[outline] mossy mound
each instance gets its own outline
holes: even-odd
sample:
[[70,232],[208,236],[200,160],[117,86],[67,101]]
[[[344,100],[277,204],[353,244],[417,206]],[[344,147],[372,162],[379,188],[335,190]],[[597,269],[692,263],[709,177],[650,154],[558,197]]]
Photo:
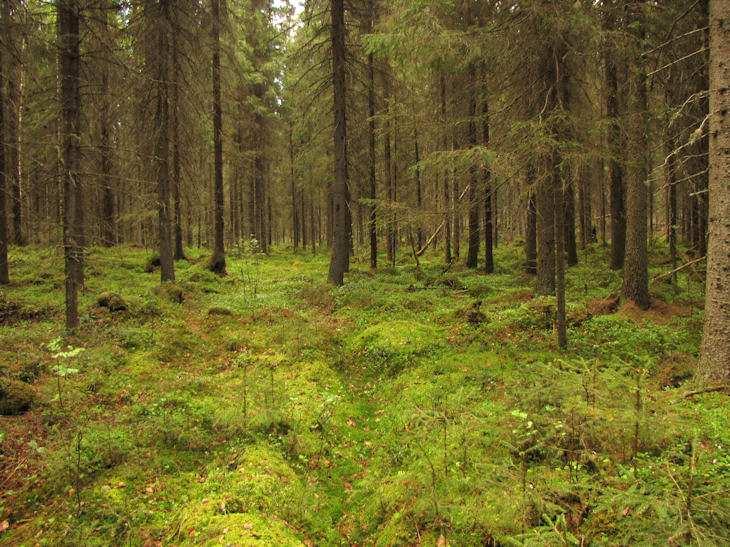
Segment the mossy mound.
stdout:
[[248,546],[261,545],[300,546],[304,545],[283,522],[252,513],[245,512],[241,513],[235,505],[221,501],[217,505],[211,500],[206,500],[197,507],[200,513],[188,515],[184,522],[188,533],[188,538],[191,543],[200,543],[220,545],[241,545]]
[[124,299],[118,294],[113,292],[108,291],[100,294],[97,298],[97,306],[108,309],[111,312],[117,312],[126,311],[128,307]]
[[18,415],[23,413],[30,409],[35,399],[35,391],[31,386],[25,383],[8,379],[0,379],[0,415]]
[[185,292],[180,286],[173,283],[163,283],[162,285],[158,286],[153,289],[154,294],[171,302],[179,304],[183,303],[185,299]]
[[388,372],[397,372],[411,363],[413,359],[438,347],[441,343],[441,337],[436,329],[426,324],[404,320],[394,320],[379,323],[365,329],[352,340],[350,347],[353,354],[364,361],[366,365]]
[[158,254],[154,254],[148,258],[145,264],[144,269],[145,273],[152,273],[160,267],[160,258]]

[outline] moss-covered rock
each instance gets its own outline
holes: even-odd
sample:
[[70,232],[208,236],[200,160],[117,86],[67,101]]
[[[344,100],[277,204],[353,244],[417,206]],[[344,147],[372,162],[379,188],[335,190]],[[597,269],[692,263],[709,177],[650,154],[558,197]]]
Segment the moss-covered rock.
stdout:
[[7,379],[0,378],[0,415],[18,415],[30,409],[35,399],[35,390],[29,385],[23,382]]
[[97,298],[97,305],[100,307],[105,308],[112,312],[117,312],[126,311],[128,308],[124,299],[117,293],[107,291],[100,294]]

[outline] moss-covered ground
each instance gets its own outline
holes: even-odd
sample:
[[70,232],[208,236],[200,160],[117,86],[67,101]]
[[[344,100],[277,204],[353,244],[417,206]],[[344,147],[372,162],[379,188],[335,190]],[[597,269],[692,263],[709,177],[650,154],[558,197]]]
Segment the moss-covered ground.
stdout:
[[[497,250],[498,272],[489,276],[455,267],[444,274],[437,258],[424,259],[418,272],[406,256],[396,269],[369,273],[366,262],[356,260],[342,289],[324,284],[328,257],[279,251],[269,256],[229,256],[229,275],[221,279],[206,271],[206,254],[190,248],[188,261],[177,262],[177,284],[160,288],[158,272],[144,272],[150,253],[135,248],[90,251],[79,335],[63,340],[63,261],[57,249],[12,249],[13,285],[1,292],[0,306],[0,374],[6,381],[31,387],[36,398],[29,411],[0,418],[0,543],[16,545],[57,544],[389,545],[728,544],[730,540],[730,407],[724,392],[690,394],[702,325],[702,281],[690,270],[682,271],[676,291],[662,279],[652,284],[655,307],[647,313],[613,302],[621,278],[607,268],[604,249],[589,247],[568,275],[569,351],[557,350],[552,329],[553,300],[534,296],[531,279],[521,273],[520,249],[504,246]],[[652,277],[668,270],[664,248],[652,247]],[[97,303],[115,292],[126,304],[113,312]]]

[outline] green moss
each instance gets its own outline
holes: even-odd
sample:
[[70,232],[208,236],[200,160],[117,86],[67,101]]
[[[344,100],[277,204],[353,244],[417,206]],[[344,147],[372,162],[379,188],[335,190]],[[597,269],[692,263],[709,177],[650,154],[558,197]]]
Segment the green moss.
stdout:
[[352,353],[356,356],[369,368],[389,372],[395,372],[412,363],[416,357],[423,355],[433,350],[441,345],[442,339],[437,329],[429,325],[411,321],[396,320],[379,323],[367,328],[352,339],[350,346]]

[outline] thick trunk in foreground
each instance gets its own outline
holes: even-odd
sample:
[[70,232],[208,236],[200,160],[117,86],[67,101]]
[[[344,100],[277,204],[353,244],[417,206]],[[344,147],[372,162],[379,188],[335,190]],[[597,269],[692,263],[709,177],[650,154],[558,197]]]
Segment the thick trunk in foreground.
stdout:
[[342,285],[344,281],[344,274],[349,267],[350,245],[349,239],[350,233],[347,223],[349,217],[347,213],[348,199],[347,131],[346,126],[345,50],[344,0],[331,0],[331,28],[334,112],[334,127],[333,138],[335,162],[334,182],[332,186],[333,226],[333,242],[329,272],[329,281],[336,285]]
[[211,0],[212,18],[212,45],[213,115],[214,159],[214,247],[209,266],[210,270],[221,275],[226,274],[226,264],[224,244],[224,204],[223,171],[222,113],[221,100],[221,73],[220,49],[221,3],[226,0]]
[[63,219],[65,274],[65,325],[69,332],[75,331],[79,324],[78,305],[78,294],[83,278],[83,227],[79,221],[82,217],[79,210],[83,207],[81,200],[80,167],[81,102],[80,97],[80,38],[79,31],[80,9],[78,0],[59,0],[57,7],[57,17],[59,48],[60,100],[62,125],[61,138],[61,153],[63,200]]
[[710,154],[709,159],[709,229],[705,310],[705,319],[698,372],[703,381],[723,383],[730,380],[730,284],[730,185],[728,181],[730,170],[730,4],[725,0],[710,0],[710,81],[709,110],[712,114],[709,121]]

